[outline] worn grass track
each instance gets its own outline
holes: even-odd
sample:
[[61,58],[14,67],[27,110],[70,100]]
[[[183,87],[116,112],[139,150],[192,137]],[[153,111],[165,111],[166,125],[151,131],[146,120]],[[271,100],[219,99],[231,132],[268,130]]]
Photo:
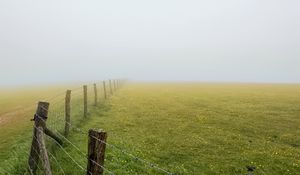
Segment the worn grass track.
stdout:
[[[108,132],[108,142],[126,149],[137,156],[154,163],[167,170],[179,174],[247,174],[246,165],[256,166],[255,174],[297,174],[300,170],[300,85],[244,84],[198,84],[194,83],[176,84],[152,83],[154,84],[130,84],[124,87],[108,101],[96,107],[91,107],[88,120],[79,122],[79,117],[76,126],[86,133],[89,128],[102,128]],[[107,148],[106,167],[117,174],[164,174],[159,171],[145,165],[109,147]],[[56,145],[50,144],[51,150],[61,164],[66,174],[84,174]],[[73,130],[68,139],[81,150],[85,154],[87,147],[87,136]],[[85,169],[87,160],[70,144],[65,144],[64,147]],[[19,166],[15,166],[14,173],[20,173],[24,164],[19,162]],[[52,160],[53,168],[57,175],[61,173],[57,164]]]

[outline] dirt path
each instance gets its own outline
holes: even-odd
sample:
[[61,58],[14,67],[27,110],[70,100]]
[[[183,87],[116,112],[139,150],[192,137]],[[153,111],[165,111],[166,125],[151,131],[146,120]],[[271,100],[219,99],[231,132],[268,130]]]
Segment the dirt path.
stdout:
[[34,108],[33,107],[29,107],[25,108],[17,107],[19,108],[15,111],[8,112],[1,114],[0,115],[0,128],[4,126],[11,121],[21,116],[27,115],[29,111],[30,111]]

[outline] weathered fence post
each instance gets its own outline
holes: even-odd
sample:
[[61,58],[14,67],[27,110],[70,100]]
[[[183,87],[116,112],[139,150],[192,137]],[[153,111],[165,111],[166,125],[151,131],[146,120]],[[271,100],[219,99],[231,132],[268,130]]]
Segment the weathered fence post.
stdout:
[[70,127],[70,119],[71,107],[70,103],[71,99],[71,90],[67,90],[66,92],[65,103],[65,130],[64,135],[67,136],[68,136]]
[[39,157],[41,157],[42,165],[44,169],[44,173],[47,175],[51,175],[51,169],[47,150],[46,149],[44,137],[44,133],[49,136],[53,138],[58,143],[62,146],[62,140],[55,134],[50,130],[47,128],[46,123],[48,116],[49,103],[47,102],[39,102],[38,105],[34,119],[32,119],[34,122],[33,136],[31,148],[29,158],[28,160],[29,170],[31,174],[36,174],[37,166],[38,168]]
[[97,86],[95,82],[94,87],[94,105],[97,106],[98,102],[98,97],[97,90]]
[[103,86],[104,94],[104,98],[107,99],[106,85],[105,81],[103,81]]
[[41,159],[43,168],[46,175],[50,175],[52,174],[51,169],[50,163],[47,150],[46,147],[44,139],[44,136],[43,127],[39,126],[37,130],[36,136],[39,147],[40,152],[38,153],[41,155]]
[[39,154],[42,150],[40,149],[38,141],[39,142],[41,142],[40,138],[38,138],[38,132],[43,132],[46,126],[47,114],[48,116],[49,103],[45,102],[39,102],[38,105],[36,112],[36,113],[34,116],[34,122],[33,137],[32,142],[31,149],[28,162],[29,166],[29,171],[33,173],[34,174],[36,174],[37,166],[39,159]]
[[84,100],[84,117],[87,117],[87,85],[85,85],[83,86]]
[[105,153],[106,143],[107,133],[102,130],[98,130],[90,129],[89,131],[88,150],[88,158],[87,171],[87,175],[102,175],[104,171],[103,166],[104,168],[104,163]]
[[111,80],[109,80],[109,82],[110,94],[113,95],[112,84]]

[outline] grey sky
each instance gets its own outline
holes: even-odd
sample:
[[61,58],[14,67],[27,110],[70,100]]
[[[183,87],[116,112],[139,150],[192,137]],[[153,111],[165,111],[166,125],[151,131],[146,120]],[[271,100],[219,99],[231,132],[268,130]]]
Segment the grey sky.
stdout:
[[68,1],[54,0],[50,1],[24,0],[0,0],[0,86],[23,84],[98,80],[106,78],[123,77],[138,80],[232,81],[245,82],[300,82],[300,1],[296,0],[209,0],[202,1],[180,0],[153,0],[149,1],[139,0],[80,1],[72,0]]

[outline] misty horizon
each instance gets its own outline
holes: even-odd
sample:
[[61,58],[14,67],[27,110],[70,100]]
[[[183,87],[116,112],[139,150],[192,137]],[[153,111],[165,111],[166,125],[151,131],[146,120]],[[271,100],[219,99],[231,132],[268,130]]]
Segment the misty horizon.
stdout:
[[300,20],[299,1],[260,1],[256,0],[251,2],[219,1],[200,2],[196,1],[119,1],[106,2],[60,1],[43,2],[23,1],[0,1],[0,56],[1,62],[0,86],[5,87],[49,84],[54,83],[58,84],[94,81],[115,78],[126,78],[135,81],[201,82],[287,83],[300,83]]

